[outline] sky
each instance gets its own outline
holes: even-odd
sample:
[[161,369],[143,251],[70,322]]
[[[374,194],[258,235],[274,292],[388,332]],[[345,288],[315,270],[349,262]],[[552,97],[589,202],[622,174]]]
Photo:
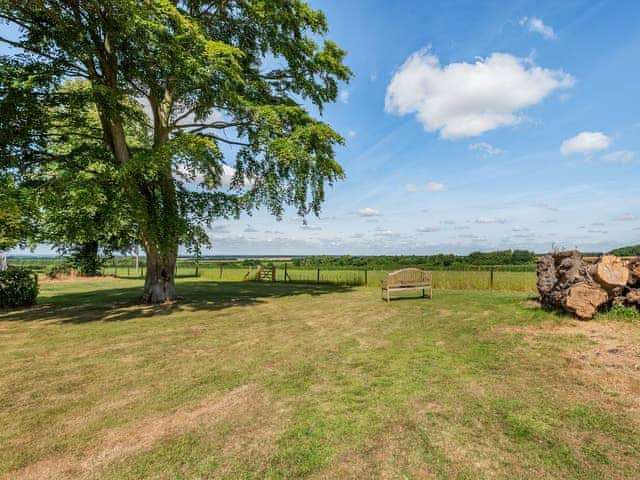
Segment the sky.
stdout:
[[[322,117],[345,137],[346,145],[337,149],[337,158],[346,171],[346,178],[329,190],[320,218],[308,218],[306,225],[290,210],[280,222],[262,211],[236,220],[220,220],[210,230],[214,255],[381,254],[435,254],[522,248],[542,252],[557,248],[578,248],[584,251],[603,251],[640,241],[640,1],[535,1],[311,0],[311,5],[324,11],[331,28],[328,36],[348,52],[346,62],[355,74],[351,82],[341,86],[338,101],[327,107]],[[43,245],[35,253],[48,253]]]

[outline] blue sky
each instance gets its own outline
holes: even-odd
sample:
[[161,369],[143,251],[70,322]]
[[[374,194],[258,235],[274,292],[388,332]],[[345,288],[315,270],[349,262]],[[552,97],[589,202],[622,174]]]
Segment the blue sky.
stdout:
[[339,102],[328,107],[323,117],[345,136],[347,144],[336,153],[348,177],[328,191],[321,219],[310,218],[306,227],[291,211],[281,222],[259,212],[251,217],[217,223],[211,231],[214,254],[422,254],[517,248],[545,251],[555,247],[575,247],[592,252],[640,242],[640,60],[640,3],[633,1],[448,1],[312,0],[312,5],[325,11],[331,28],[329,37],[348,51],[347,63],[356,74],[352,82],[341,89]]

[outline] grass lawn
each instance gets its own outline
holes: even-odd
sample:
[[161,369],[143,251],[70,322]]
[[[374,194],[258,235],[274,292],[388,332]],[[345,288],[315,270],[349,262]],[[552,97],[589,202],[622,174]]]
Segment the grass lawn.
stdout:
[[140,280],[101,280],[43,283],[39,307],[0,315],[0,477],[10,479],[105,478],[109,479],[244,478],[481,478],[590,479],[638,478],[640,467],[640,324],[603,316],[588,324],[541,310],[523,293],[439,290],[433,300],[407,299],[385,304],[375,288],[242,283],[182,278],[178,289],[190,302],[152,307],[131,304],[141,288]]

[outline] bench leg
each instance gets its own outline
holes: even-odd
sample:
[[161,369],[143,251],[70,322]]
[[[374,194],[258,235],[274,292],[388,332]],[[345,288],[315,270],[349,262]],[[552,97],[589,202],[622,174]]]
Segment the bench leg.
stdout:
[[423,287],[422,292],[422,298],[426,297],[425,296],[425,290]]
[[387,302],[390,302],[390,292],[388,288],[387,291]]

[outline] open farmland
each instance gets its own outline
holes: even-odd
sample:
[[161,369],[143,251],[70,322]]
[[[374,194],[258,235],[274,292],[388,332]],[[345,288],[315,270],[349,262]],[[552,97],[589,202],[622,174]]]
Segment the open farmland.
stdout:
[[538,308],[526,292],[436,290],[433,299],[402,300],[386,304],[378,299],[378,289],[362,287],[219,281],[205,278],[179,278],[177,292],[190,300],[168,305],[142,306],[134,303],[142,281],[119,279],[43,281],[39,306],[0,314],[0,402],[0,475],[8,479],[45,478],[133,479],[138,478],[510,478],[634,478],[640,466],[640,414],[638,374],[640,323],[608,315],[587,324]]

